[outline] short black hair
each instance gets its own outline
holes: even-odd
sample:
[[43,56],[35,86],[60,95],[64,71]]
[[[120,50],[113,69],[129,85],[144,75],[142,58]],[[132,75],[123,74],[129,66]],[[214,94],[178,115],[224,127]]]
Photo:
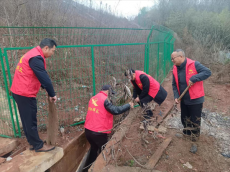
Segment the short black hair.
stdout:
[[112,91],[112,95],[113,94],[117,93],[112,89],[111,85],[103,85],[101,89],[102,91],[111,90]]
[[43,47],[48,46],[49,48],[53,48],[54,46],[57,47],[57,46],[56,42],[52,39],[48,38],[45,38],[41,41],[40,46],[41,48],[45,48]]
[[[135,70],[133,69],[132,68],[128,69],[129,70],[129,73],[133,72],[132,73],[135,73]],[[128,74],[127,74],[127,71],[125,71],[124,75],[127,76]],[[130,72],[130,71],[132,71]]]

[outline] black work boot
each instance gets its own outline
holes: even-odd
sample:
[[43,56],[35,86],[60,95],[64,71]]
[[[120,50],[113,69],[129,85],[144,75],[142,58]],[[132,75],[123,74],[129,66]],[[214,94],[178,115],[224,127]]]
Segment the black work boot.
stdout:
[[147,113],[142,116],[146,119],[141,122],[151,119],[152,116],[153,118],[153,114],[151,110],[147,110],[146,112]]

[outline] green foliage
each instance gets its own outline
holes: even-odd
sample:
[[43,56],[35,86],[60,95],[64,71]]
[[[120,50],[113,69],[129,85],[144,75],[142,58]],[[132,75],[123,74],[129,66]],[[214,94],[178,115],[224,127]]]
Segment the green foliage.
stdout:
[[134,163],[134,160],[130,160],[127,162],[130,167],[133,167]]
[[[156,25],[155,23],[163,25],[175,31],[179,36],[179,37],[183,38],[185,29],[189,35],[197,41],[205,48],[212,48],[213,46],[229,48],[230,36],[230,12],[228,8],[227,3],[212,2],[200,1],[201,2],[196,1],[192,2],[187,0],[174,0],[170,1],[164,0],[160,0],[158,5],[157,5],[150,10],[146,12],[147,14],[143,15],[144,9],[141,10],[137,18],[139,18],[138,23],[144,27],[143,23],[147,23],[147,25]],[[141,23],[139,21],[141,17]]]

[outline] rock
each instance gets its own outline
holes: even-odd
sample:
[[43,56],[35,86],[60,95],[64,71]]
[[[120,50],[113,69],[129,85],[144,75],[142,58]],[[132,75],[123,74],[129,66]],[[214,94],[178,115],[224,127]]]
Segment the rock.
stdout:
[[79,107],[77,106],[75,106],[75,111],[78,111]]
[[182,138],[184,136],[182,134],[178,133],[176,133],[175,136],[179,138]]
[[10,157],[6,158],[6,161],[11,161],[12,159],[13,158]]
[[195,153],[197,152],[197,145],[195,144],[194,143],[190,149],[190,152]]
[[162,114],[163,114],[161,110],[158,115],[160,115],[162,118]]
[[225,153],[221,153],[221,155],[227,158],[230,158],[230,152],[229,154]]
[[187,164],[182,164],[185,166],[190,169],[192,169],[192,165],[188,162],[185,163]]
[[83,120],[81,117],[78,117],[74,119],[74,122],[79,122]]
[[164,127],[160,125],[158,129],[158,132],[162,133],[166,133],[167,132],[167,128]]
[[[155,128],[155,125],[147,125],[148,132],[149,131],[157,131],[159,130]],[[140,129],[143,129],[144,130],[143,122],[142,124],[141,122]]]
[[66,130],[62,127],[60,127],[60,131],[62,136],[64,136],[64,131]]

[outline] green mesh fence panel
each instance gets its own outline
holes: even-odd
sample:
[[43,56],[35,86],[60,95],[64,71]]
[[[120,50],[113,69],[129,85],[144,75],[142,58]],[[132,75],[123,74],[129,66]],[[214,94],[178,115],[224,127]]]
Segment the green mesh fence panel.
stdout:
[[4,72],[5,72],[4,66],[3,62],[4,63],[1,51],[0,49],[0,57],[1,61],[0,66],[0,74],[1,78],[0,83],[0,136],[4,137],[8,137],[14,135],[13,130],[13,126],[14,126],[12,122],[14,120],[11,115],[9,107],[9,100],[8,98],[6,89],[8,88],[6,84],[4,83],[8,82],[5,80],[7,79],[3,77],[6,76]]
[[[19,116],[16,105],[9,91],[13,79],[16,66],[20,58],[30,49],[39,44],[42,39],[46,37],[56,39],[58,46],[55,55],[47,59],[47,71],[51,79],[58,98],[56,105],[59,119],[59,126],[68,126],[74,123],[75,117],[86,117],[88,102],[91,96],[99,92],[103,84],[108,84],[112,76],[116,78],[117,82],[128,82],[124,75],[125,69],[130,68],[144,71],[148,73],[160,82],[162,82],[170,70],[172,66],[170,55],[173,50],[174,39],[172,33],[165,28],[159,28],[154,26],[150,29],[109,28],[88,28],[54,27],[1,27],[0,44],[4,51],[0,55],[2,62],[0,77],[1,81],[0,86],[0,98],[3,97],[3,102],[0,106],[0,110],[8,112],[5,118],[0,114],[0,136],[20,136],[21,122],[16,118]],[[39,130],[46,130],[47,126],[48,111],[47,94],[45,90],[40,90],[37,96],[37,105],[38,111],[37,113]],[[5,128],[1,121],[4,118],[3,123],[7,120],[10,126],[7,133],[1,128]]]
[[141,43],[141,42],[145,43],[148,35],[151,29],[139,29],[117,28],[84,28],[78,27],[74,28],[68,27],[0,27],[2,35],[2,39],[0,41],[1,47],[29,47],[38,45],[42,39],[47,37],[53,39],[57,41],[58,45],[81,45],[104,44],[112,44],[133,43]]

